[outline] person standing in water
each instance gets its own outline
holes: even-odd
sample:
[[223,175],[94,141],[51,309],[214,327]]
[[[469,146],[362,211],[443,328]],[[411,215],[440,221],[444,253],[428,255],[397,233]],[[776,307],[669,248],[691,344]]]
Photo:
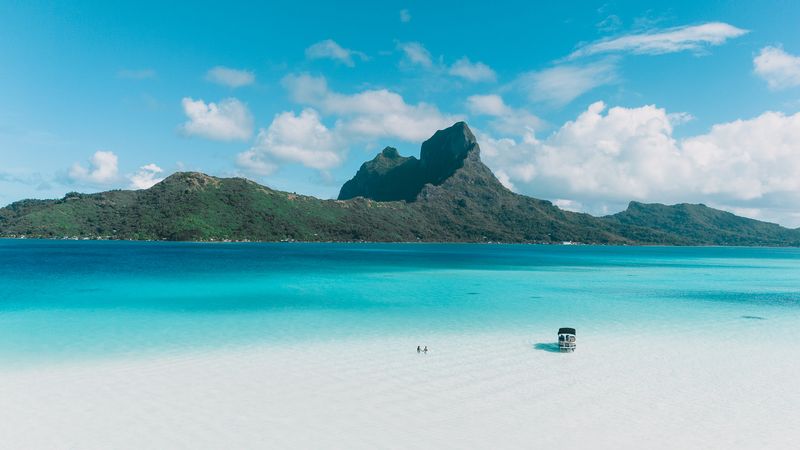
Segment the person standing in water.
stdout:
[[417,353],[419,354],[421,351],[421,349],[419,345],[417,347]]
[[428,351],[428,350],[427,346],[425,346],[423,351],[426,355]]

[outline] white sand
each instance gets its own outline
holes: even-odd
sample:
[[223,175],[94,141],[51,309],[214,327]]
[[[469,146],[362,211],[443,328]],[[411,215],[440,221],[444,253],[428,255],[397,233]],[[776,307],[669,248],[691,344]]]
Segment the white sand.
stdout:
[[[179,352],[150,358],[98,361],[0,370],[0,448],[142,449],[147,448],[315,448],[320,449],[433,448],[671,449],[796,448],[800,439],[800,351],[794,334],[780,345],[768,346],[763,325],[742,321],[743,331],[725,336],[678,330],[634,341],[612,336],[579,335],[578,352],[565,355],[534,349],[532,344],[553,339],[514,333],[471,336],[443,335],[417,340],[405,337],[373,339],[366,343],[340,342],[228,349],[202,353]],[[430,345],[429,355],[416,355],[417,343]],[[709,340],[704,348],[695,347],[701,337]]]

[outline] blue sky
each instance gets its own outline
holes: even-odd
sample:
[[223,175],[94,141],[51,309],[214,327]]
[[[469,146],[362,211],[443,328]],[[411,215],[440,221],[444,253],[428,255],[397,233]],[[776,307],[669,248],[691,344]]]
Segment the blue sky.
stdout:
[[800,227],[800,47],[800,5],[795,2],[586,2],[358,2],[325,2],[270,5],[146,2],[28,2],[0,3],[0,204],[27,198],[53,198],[73,190],[88,192],[147,186],[176,170],[197,170],[220,176],[244,176],[275,188],[331,198],[362,163],[388,144],[406,154],[417,154],[422,139],[457,120],[466,120],[477,134],[485,161],[512,190],[553,201],[564,208],[602,214],[623,210],[628,201],[701,202],[752,217]]

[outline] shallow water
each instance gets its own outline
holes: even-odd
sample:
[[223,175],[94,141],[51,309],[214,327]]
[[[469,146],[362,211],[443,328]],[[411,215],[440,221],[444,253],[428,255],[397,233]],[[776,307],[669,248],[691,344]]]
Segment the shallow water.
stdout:
[[0,356],[7,364],[81,360],[240,347],[373,338],[469,334],[510,330],[531,337],[546,351],[559,326],[577,327],[579,341],[597,336],[639,337],[650,334],[736,335],[737,330],[772,332],[796,327],[800,318],[800,249],[420,244],[206,244],[196,243],[0,240]]

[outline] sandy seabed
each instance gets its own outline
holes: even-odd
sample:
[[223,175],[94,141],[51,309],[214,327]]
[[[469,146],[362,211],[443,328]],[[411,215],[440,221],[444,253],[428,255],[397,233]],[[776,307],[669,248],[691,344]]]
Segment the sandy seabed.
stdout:
[[[405,336],[282,345],[260,345],[203,351],[176,351],[160,355],[35,365],[0,370],[0,447],[12,449],[282,448],[325,449],[429,448],[658,449],[796,448],[800,439],[800,349],[793,327],[776,327],[782,338],[771,341],[764,330],[777,330],[768,324],[742,321],[728,333],[687,329],[654,330],[644,335],[580,336],[576,354],[553,353],[547,339],[537,339],[521,331],[467,335],[447,334],[415,338]],[[428,344],[428,355],[416,354],[416,344]]]

